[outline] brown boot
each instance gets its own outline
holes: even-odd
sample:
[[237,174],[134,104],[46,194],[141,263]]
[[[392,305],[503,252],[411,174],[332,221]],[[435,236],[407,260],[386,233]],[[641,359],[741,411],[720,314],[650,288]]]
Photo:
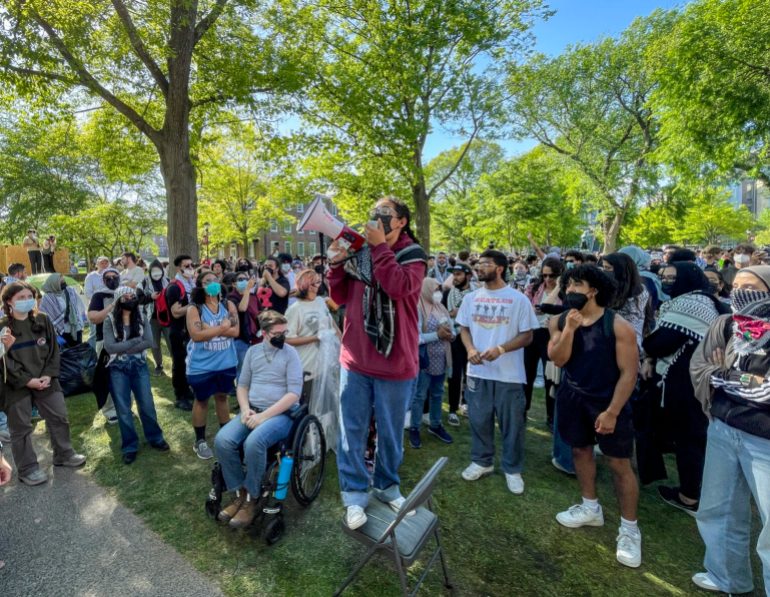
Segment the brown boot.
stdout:
[[236,491],[236,495],[233,501],[228,506],[221,510],[217,517],[220,522],[229,522],[241,508],[246,497],[247,492],[243,489]]
[[244,491],[246,497],[241,507],[229,522],[229,526],[233,528],[246,528],[252,524],[256,515],[257,509],[256,511],[257,502],[254,498]]

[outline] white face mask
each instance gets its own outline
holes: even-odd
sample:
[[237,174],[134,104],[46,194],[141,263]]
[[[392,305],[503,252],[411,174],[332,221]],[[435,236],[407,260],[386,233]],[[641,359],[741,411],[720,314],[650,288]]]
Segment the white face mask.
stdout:
[[440,304],[443,297],[443,295],[441,291],[435,291],[432,295],[432,300],[434,304]]
[[282,264],[281,267],[281,271],[285,274],[290,272],[291,270],[292,269],[290,264]]
[[183,273],[183,275],[189,278],[192,278],[194,275],[194,269],[190,268],[188,269],[184,269],[182,273]]
[[750,256],[746,254],[736,254],[735,256],[735,260],[736,264],[747,265],[750,261]]
[[160,270],[155,269],[151,271],[151,279],[156,281],[159,280],[163,277],[163,272]]

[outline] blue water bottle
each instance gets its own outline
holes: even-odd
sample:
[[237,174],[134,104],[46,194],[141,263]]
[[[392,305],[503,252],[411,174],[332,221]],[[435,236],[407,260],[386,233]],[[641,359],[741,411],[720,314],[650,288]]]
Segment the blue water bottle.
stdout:
[[283,456],[280,462],[280,466],[278,474],[277,484],[274,496],[276,500],[283,500],[286,498],[289,481],[293,465],[293,458],[289,456]]

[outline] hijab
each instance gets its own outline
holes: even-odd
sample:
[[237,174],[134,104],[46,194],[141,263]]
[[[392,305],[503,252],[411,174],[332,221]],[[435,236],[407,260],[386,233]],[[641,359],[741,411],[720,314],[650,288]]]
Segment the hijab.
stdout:
[[672,267],[676,268],[676,280],[671,290],[670,294],[671,298],[675,298],[684,294],[697,291],[701,291],[710,295],[710,287],[708,279],[700,268],[694,262],[687,262],[679,261],[666,264],[665,268]]
[[426,332],[427,323],[432,314],[439,321],[450,318],[448,310],[440,302],[437,304],[433,302],[433,293],[441,288],[439,283],[435,278],[427,277],[423,280],[420,297],[418,303],[418,307],[422,320],[422,331]]
[[48,277],[42,286],[42,291],[46,294],[51,294],[58,295],[64,292],[64,289],[62,289],[61,284],[63,278],[62,274],[58,273],[51,273]]

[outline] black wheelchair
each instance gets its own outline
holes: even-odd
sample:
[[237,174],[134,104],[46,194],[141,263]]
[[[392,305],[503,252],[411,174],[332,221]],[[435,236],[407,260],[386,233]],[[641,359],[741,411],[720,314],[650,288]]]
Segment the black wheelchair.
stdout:
[[[296,502],[303,507],[309,506],[318,496],[323,482],[325,466],[326,442],[321,423],[314,415],[309,414],[307,404],[303,404],[291,414],[293,423],[287,438],[277,443],[269,449],[266,469],[256,507],[258,513],[248,531],[255,535],[259,534],[270,546],[281,538],[285,529],[283,517],[283,500],[275,498],[276,493],[287,494],[288,484]],[[212,486],[205,503],[206,514],[216,520],[222,508],[222,495],[225,490],[225,484],[220,464],[216,461],[211,474]],[[281,459],[288,457],[294,458],[289,481],[280,486],[278,480]]]

